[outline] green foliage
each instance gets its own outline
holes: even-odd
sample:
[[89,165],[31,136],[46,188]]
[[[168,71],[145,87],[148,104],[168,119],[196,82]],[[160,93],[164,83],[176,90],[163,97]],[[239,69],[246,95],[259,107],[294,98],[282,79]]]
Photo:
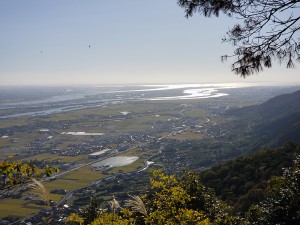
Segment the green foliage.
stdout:
[[292,142],[287,142],[284,146],[276,149],[259,151],[251,155],[243,156],[211,168],[200,173],[201,180],[205,186],[215,189],[217,195],[234,207],[234,211],[244,213],[252,204],[256,204],[263,200],[265,196],[265,190],[268,186],[268,180],[274,176],[281,176],[283,168],[290,167],[296,155],[300,154],[300,145]]
[[268,196],[268,198],[257,205],[251,207],[248,213],[248,219],[252,225],[283,224],[300,224],[300,207],[299,209],[300,201],[300,157],[298,156],[293,167],[285,170],[282,177],[273,178],[270,182],[270,186]]
[[81,214],[81,218],[82,218],[84,222],[82,223],[85,225],[89,224],[97,218],[99,214],[100,206],[100,202],[97,197],[93,197],[91,200],[90,204],[83,210]]
[[66,224],[69,225],[83,225],[84,223],[84,219],[77,214],[76,213],[72,213],[67,219]]
[[[266,190],[258,189],[253,189],[247,193],[247,198],[257,202],[257,196],[264,195],[267,189],[267,198],[255,205],[252,205],[248,211],[245,218],[233,216],[229,207],[216,196],[213,190],[204,186],[201,182],[201,175],[194,173],[185,171],[181,177],[164,174],[162,170],[153,170],[150,182],[151,186],[149,190],[141,197],[135,196],[130,196],[131,199],[127,200],[124,208],[120,210],[115,210],[120,207],[116,199],[111,200],[112,208],[112,212],[104,211],[100,211],[95,207],[90,207],[94,213],[87,213],[82,217],[71,215],[67,221],[76,224],[86,224],[99,225],[110,224],[121,225],[126,224],[131,225],[163,225],[167,224],[196,225],[258,225],[281,224],[300,224],[300,156],[298,156],[294,163],[293,167],[285,169],[282,176],[272,177],[268,182],[268,187]],[[241,162],[232,168],[239,169],[244,168]],[[90,205],[96,205],[99,203],[96,199]],[[233,177],[234,182],[239,182],[238,177]],[[294,145],[288,144],[287,148],[297,147]],[[90,217],[90,222],[86,222],[86,217]],[[247,168],[251,169],[248,164]]]
[[194,209],[189,209],[187,205],[190,205],[192,200],[192,196],[188,194],[180,182],[174,175],[167,175],[163,174],[161,170],[157,170],[152,173],[151,184],[152,194],[148,195],[146,199],[146,205],[149,209],[149,216],[144,219],[147,224],[155,224],[159,225],[168,224],[210,224],[209,220],[202,211],[198,211]]
[[4,195],[3,194],[12,192],[18,190],[26,184],[32,183],[33,181],[41,178],[44,176],[51,176],[53,172],[59,172],[58,168],[46,166],[44,169],[38,169],[34,164],[10,161],[3,161],[5,162],[0,162],[0,196]]
[[68,218],[68,221],[74,221],[80,224],[81,218],[84,219],[84,224],[100,225],[105,224],[113,224],[117,225],[128,224],[145,225],[143,224],[163,225],[167,224],[198,225],[209,225],[213,224],[220,225],[229,225],[238,223],[238,219],[229,215],[229,208],[217,198],[212,190],[203,186],[200,182],[198,174],[186,172],[180,179],[174,175],[166,175],[160,170],[152,170],[151,185],[149,192],[141,197],[131,195],[131,199],[127,200],[125,206],[122,210],[116,211],[116,206],[112,207],[112,213],[97,210],[97,200],[93,199],[90,205],[85,211],[89,213],[82,214],[80,218],[73,215]]
[[133,219],[126,219],[112,213],[103,212],[103,213],[99,215],[99,217],[92,222],[91,225],[109,225],[107,224],[116,225],[134,225]]
[[215,190],[206,187],[202,184],[200,175],[195,173],[185,171],[184,176],[180,179],[180,183],[184,190],[191,196],[191,200],[188,204],[188,208],[196,210],[201,211],[212,221],[216,224],[231,224],[230,220],[234,219],[229,216],[230,212],[230,208],[215,195]]

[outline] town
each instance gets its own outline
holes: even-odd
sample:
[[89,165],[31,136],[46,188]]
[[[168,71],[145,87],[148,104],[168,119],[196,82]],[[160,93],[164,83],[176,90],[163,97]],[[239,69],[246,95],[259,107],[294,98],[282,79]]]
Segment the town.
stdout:
[[[125,200],[128,194],[137,194],[147,183],[150,175],[148,168],[162,168],[167,172],[177,173],[185,169],[202,170],[248,151],[252,146],[247,133],[241,131],[242,123],[235,124],[233,117],[227,113],[233,108],[248,104],[263,101],[255,96],[244,102],[242,93],[249,92],[248,88],[241,92],[236,91],[239,95],[212,99],[167,101],[162,104],[158,102],[129,101],[121,103],[45,115],[5,119],[0,128],[1,160],[12,159],[34,164],[40,168],[47,166],[56,167],[61,171],[42,181],[45,187],[49,192],[49,206],[30,192],[24,195],[17,193],[11,193],[0,200],[1,203],[18,205],[19,211],[31,205],[32,211],[25,217],[16,210],[8,214],[4,209],[1,218],[1,224],[25,222],[35,224],[42,224],[42,218],[51,218],[57,224],[63,224],[67,216],[72,212],[78,212],[88,204],[93,196],[102,199],[105,209],[105,202],[115,195],[120,201]],[[113,165],[113,160],[119,162]],[[123,161],[125,164],[117,164]]]

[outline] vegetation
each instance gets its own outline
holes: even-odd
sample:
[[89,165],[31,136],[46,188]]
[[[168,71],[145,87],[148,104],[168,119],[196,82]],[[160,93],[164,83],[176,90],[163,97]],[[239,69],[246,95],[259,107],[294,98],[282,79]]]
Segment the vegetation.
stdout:
[[[224,41],[232,43],[236,48],[233,55],[228,57],[235,57],[235,61],[232,65],[232,69],[235,73],[244,77],[262,71],[264,67],[268,68],[272,66],[272,62],[277,59],[280,63],[284,62],[287,68],[294,68],[294,62],[300,60],[300,44],[299,40],[300,22],[300,17],[298,12],[300,4],[300,0],[270,0],[266,1],[256,0],[222,0],[218,1],[208,0],[178,0],[178,4],[186,10],[186,17],[192,16],[194,12],[198,12],[206,17],[217,16],[222,13],[228,16],[235,16],[242,20],[242,23],[237,24],[227,32],[227,36]],[[225,59],[229,56],[224,56],[223,59]]]
[[33,164],[28,164],[20,162],[8,161],[0,162],[0,196],[3,197],[3,195],[12,193],[14,191],[21,191],[23,188],[32,183],[37,184],[32,187],[35,188],[41,184],[35,179],[39,179],[45,176],[50,176],[54,171],[58,173],[58,169],[54,167],[54,168],[45,165],[44,169],[39,169]]
[[[129,110],[120,106],[115,106],[113,113],[115,117],[104,115],[102,109],[91,109],[79,110],[83,117],[78,120],[68,120],[67,116],[59,122],[55,121],[55,115],[30,118],[31,122],[25,126],[11,127],[1,130],[10,137],[1,139],[5,146],[2,157],[12,156],[11,160],[23,159],[22,165],[34,165],[39,168],[48,168],[45,166],[61,166],[62,174],[43,183],[50,193],[49,197],[52,205],[60,201],[65,193],[78,189],[66,203],[70,210],[77,212],[81,208],[89,204],[91,194],[97,197],[102,209],[108,206],[107,201],[115,196],[122,207],[130,208],[129,213],[117,207],[113,216],[109,210],[101,212],[103,221],[114,218],[113,222],[126,220],[130,223],[138,223],[135,221],[152,222],[148,217],[156,214],[162,217],[159,223],[175,222],[170,219],[177,213],[183,222],[183,212],[190,215],[186,221],[193,221],[195,210],[199,213],[199,223],[206,222],[214,223],[219,212],[207,207],[215,204],[217,200],[206,198],[204,194],[209,192],[209,196],[219,196],[225,203],[216,198],[229,215],[233,213],[240,213],[246,215],[249,207],[253,204],[258,204],[267,196],[266,191],[269,186],[268,180],[273,176],[280,176],[283,167],[289,167],[295,154],[299,154],[299,146],[290,142],[282,147],[275,150],[263,150],[251,156],[240,157],[236,160],[206,170],[192,178],[199,183],[196,189],[188,181],[192,175],[179,176],[183,169],[200,170],[210,167],[241,155],[256,151],[263,144],[267,145],[272,142],[277,145],[278,135],[282,135],[289,130],[291,135],[284,135],[284,140],[299,140],[299,125],[297,117],[289,117],[299,111],[299,91],[292,94],[275,98],[261,105],[229,111],[226,106],[230,103],[235,106],[230,99],[214,100],[212,107],[210,101],[202,101],[188,105],[172,104],[165,104],[157,111],[146,111],[147,107],[135,107],[136,114],[132,112],[128,115],[119,115],[121,111]],[[100,145],[104,148],[119,148],[117,155],[130,156],[138,156],[139,160],[129,165],[108,170],[102,174],[98,171],[93,171],[89,163],[94,161],[86,156],[92,151],[97,151]],[[144,161],[151,161],[153,168],[164,168],[165,174],[174,174],[174,183],[167,192],[163,193],[161,189],[147,187],[150,176],[148,172],[138,173],[133,172],[144,166]],[[24,214],[15,214],[26,209],[29,215],[42,208],[51,211],[53,219],[56,214],[46,206],[30,207],[41,202],[33,200],[30,195],[14,195],[9,199],[14,205],[14,197],[19,198],[24,197],[23,203],[13,212],[4,211],[1,215],[2,219],[5,215],[24,216]],[[168,196],[176,195],[172,187],[180,187],[179,192],[183,194],[184,203],[179,202],[169,206],[164,215],[159,204]],[[73,130],[78,131],[89,129],[111,129],[106,135],[98,136],[86,136],[80,137],[62,134],[62,132]],[[123,202],[127,199],[137,202],[143,201],[147,214],[140,215],[135,208]],[[133,133],[128,126],[137,116],[139,125],[132,125]],[[73,149],[77,151],[81,149],[80,153],[64,155],[61,153],[72,152]],[[280,120],[285,127],[272,126]],[[40,175],[33,178],[38,179],[46,175],[44,170]],[[9,204],[7,199],[1,199],[0,204]],[[61,212],[57,214],[63,217],[70,214]],[[49,128],[49,132],[40,132],[42,128]],[[163,194],[154,198],[154,192]],[[110,107],[106,107],[104,112],[108,113]],[[91,182],[101,179],[99,184]],[[75,220],[84,216],[78,214]],[[271,109],[277,106],[276,113]],[[229,206],[234,206],[232,213]],[[54,120],[49,123],[50,116]],[[212,191],[208,188],[214,188],[216,192]],[[240,103],[240,97],[235,100]],[[197,110],[203,110],[197,115]],[[143,130],[146,126],[150,130]],[[12,171],[13,176],[18,174]],[[126,120],[132,121],[127,124]]]
[[[242,159],[248,163],[247,168],[251,162],[253,166],[270,173],[270,169],[280,170],[278,163],[280,159],[284,160],[281,166],[285,165],[289,161],[289,166],[285,168],[282,176],[260,176],[256,182],[257,188],[262,181],[266,187],[261,190],[263,197],[258,200],[254,197],[247,200],[251,203],[251,207],[245,211],[233,211],[229,205],[217,197],[214,190],[203,185],[201,181],[205,173],[199,174],[185,171],[182,176],[168,175],[164,174],[161,170],[153,170],[149,189],[145,191],[141,197],[137,196],[129,196],[127,201],[125,201],[124,208],[119,207],[119,203],[113,198],[111,210],[101,210],[99,202],[94,199],[81,215],[71,215],[68,219],[68,223],[79,224],[92,224],[96,225],[109,224],[204,224],[220,224],[224,225],[229,224],[253,225],[282,224],[299,224],[300,220],[299,208],[300,200],[300,156],[297,156],[293,164],[291,158],[295,158],[296,151],[298,155],[299,145],[292,143],[287,143],[283,148],[272,151],[265,150],[248,157],[241,157],[228,163],[229,164],[242,165]],[[232,170],[228,170],[223,176],[232,176],[232,180],[236,180]],[[261,159],[263,158],[273,159],[276,162],[268,164],[268,159]],[[239,169],[235,167],[237,174]],[[259,166],[265,164],[264,168]],[[251,175],[248,180],[252,180]],[[89,219],[93,217],[93,222]],[[225,167],[225,164],[219,167]]]
[[270,190],[268,194],[268,198],[257,205],[251,207],[248,213],[248,219],[253,225],[282,224],[300,224],[299,204],[300,206],[300,157],[298,156],[294,163],[294,166],[290,168],[286,168],[284,172],[282,177],[277,177],[273,178],[270,182]]
[[[111,212],[103,211],[98,211],[98,218],[94,220],[91,224],[95,225],[106,224],[154,224],[158,225],[171,224],[197,224],[201,225],[218,224],[234,224],[237,218],[229,216],[229,208],[217,198],[212,190],[203,186],[200,182],[199,178],[196,174],[186,172],[183,177],[179,178],[174,175],[166,175],[160,170],[152,170],[151,187],[149,192],[140,198],[136,196],[130,196],[131,199],[126,201],[127,208],[111,207],[112,208]],[[91,208],[91,205],[87,208],[88,214],[94,215],[95,211],[95,202]],[[80,220],[81,218],[73,215],[68,218],[68,222],[75,222]],[[84,221],[88,220],[86,212],[81,215]],[[94,213],[90,213],[90,209],[94,209]]]
[[[21,217],[25,217],[32,216],[37,213],[43,209],[45,209],[45,205],[38,205],[33,202],[29,202],[23,199],[19,199],[3,198],[4,199],[0,199],[0,216],[4,221],[5,219],[9,220],[9,218],[13,218],[13,220],[18,219]],[[47,208],[49,207],[48,205]]]
[[[1,211],[0,216],[2,219],[6,219],[10,221],[14,221],[19,220],[20,216],[24,217],[38,212],[44,208],[49,207],[50,203],[49,192],[39,180],[45,177],[51,176],[53,172],[58,172],[58,168],[46,166],[42,169],[38,169],[36,165],[29,163],[18,162],[5,160],[4,162],[0,162],[0,202],[2,207],[0,207]],[[32,197],[41,199],[41,204],[37,205],[32,202],[27,202],[23,199],[20,199],[21,195],[25,193],[30,194]],[[13,195],[17,199],[9,198],[5,198]]]
[[292,166],[292,162],[296,156],[300,154],[300,145],[292,142],[287,142],[284,146],[274,149],[268,149],[259,151],[254,154],[239,157],[235,159],[211,168],[200,173],[201,179],[204,185],[208,187],[213,188],[220,197],[229,204],[233,206],[236,212],[246,212],[251,204],[261,202],[265,196],[265,191],[269,185],[268,181],[274,176],[281,176],[283,168],[287,168]]

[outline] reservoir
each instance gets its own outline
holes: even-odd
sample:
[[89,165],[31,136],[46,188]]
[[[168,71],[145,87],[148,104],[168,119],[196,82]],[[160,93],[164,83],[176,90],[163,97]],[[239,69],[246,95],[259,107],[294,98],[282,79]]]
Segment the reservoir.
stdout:
[[96,163],[92,164],[92,167],[103,167],[107,166],[112,167],[119,167],[128,165],[136,161],[139,157],[131,156],[119,156],[115,157],[111,157],[109,158]]

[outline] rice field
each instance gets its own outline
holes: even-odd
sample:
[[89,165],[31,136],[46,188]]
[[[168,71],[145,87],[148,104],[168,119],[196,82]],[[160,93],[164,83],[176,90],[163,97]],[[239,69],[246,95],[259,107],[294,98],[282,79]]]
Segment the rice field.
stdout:
[[50,206],[45,206],[37,205],[31,202],[32,201],[27,201],[23,199],[17,199],[3,198],[5,199],[0,199],[0,218],[7,216],[28,217],[37,213],[42,209],[49,207]]

